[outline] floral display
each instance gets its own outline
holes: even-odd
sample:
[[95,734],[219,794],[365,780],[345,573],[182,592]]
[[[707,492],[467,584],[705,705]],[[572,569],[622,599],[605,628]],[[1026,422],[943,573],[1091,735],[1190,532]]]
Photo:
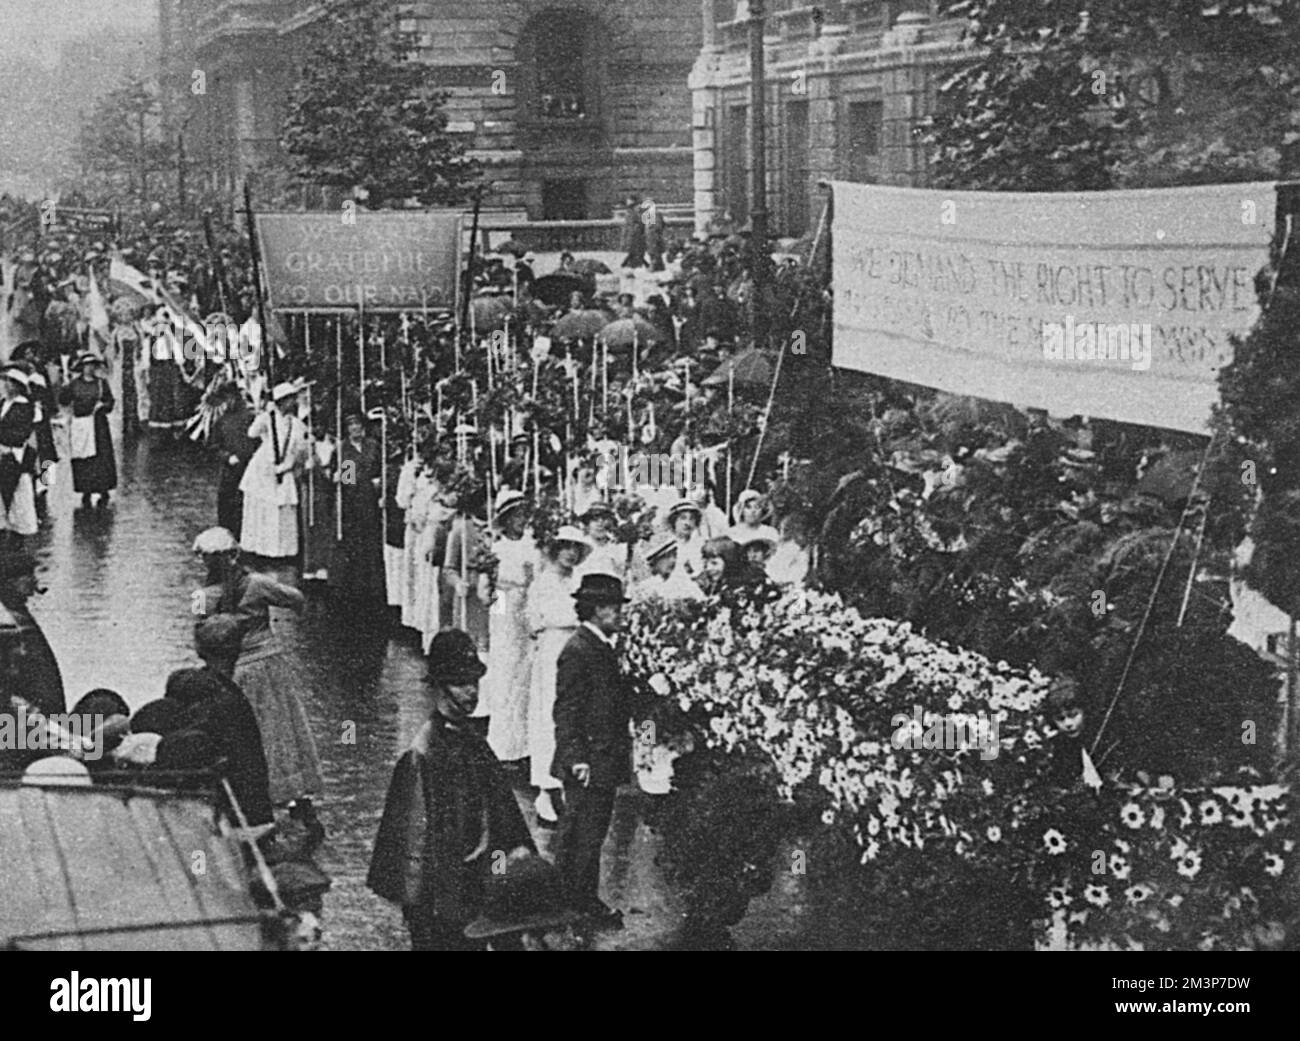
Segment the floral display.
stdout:
[[[820,809],[821,825],[851,832],[864,867],[909,850],[1000,868],[1021,888],[1040,916],[1041,945],[1194,948],[1252,946],[1281,926],[1277,896],[1293,845],[1282,786],[1150,790],[1085,783],[1077,744],[1063,741],[1044,713],[1047,678],[925,639],[904,622],[865,617],[832,594],[798,590],[773,601],[633,606],[628,654],[662,700],[662,733],[688,728],[714,753],[771,762],[780,795],[788,801],[808,801]],[[1063,755],[1080,762],[1072,787],[1060,787],[1052,762]]]

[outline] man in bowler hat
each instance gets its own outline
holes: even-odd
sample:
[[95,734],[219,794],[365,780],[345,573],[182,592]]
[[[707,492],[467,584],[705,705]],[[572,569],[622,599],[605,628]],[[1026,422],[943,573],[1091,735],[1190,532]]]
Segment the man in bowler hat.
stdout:
[[579,627],[558,656],[555,706],[556,748],[551,773],[564,782],[566,812],[562,815],[556,838],[556,864],[562,874],[572,906],[597,926],[621,928],[621,913],[608,907],[599,898],[601,849],[611,822],[617,786],[631,781],[631,723],[634,692],[622,670],[612,637],[621,629],[625,597],[622,583],[616,576],[595,572],[584,575],[575,597]]
[[416,951],[483,949],[482,941],[465,938],[464,928],[481,913],[487,876],[536,851],[526,823],[499,761],[469,719],[477,706],[479,681],[486,670],[469,635],[453,628],[436,634],[428,653],[428,681],[433,703],[433,714],[395,766],[366,882],[370,889],[401,907]]

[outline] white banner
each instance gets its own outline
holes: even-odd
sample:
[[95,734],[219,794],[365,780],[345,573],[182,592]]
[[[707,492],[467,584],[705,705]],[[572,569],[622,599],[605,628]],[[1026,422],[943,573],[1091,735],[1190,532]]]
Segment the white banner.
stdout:
[[833,252],[835,308],[834,364],[953,392],[1045,409],[1056,415],[1089,415],[1204,434],[1217,392],[1216,373],[1233,358],[1230,337],[1247,333],[1259,312],[1253,278],[1265,264],[1274,225],[1276,190],[1273,182],[1088,193],[1002,193],[917,190],[837,182],[834,186]]

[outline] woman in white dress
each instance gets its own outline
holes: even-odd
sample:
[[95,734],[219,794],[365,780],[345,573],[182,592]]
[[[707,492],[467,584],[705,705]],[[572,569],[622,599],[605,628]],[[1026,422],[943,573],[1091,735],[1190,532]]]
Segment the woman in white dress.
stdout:
[[735,522],[726,534],[739,545],[744,546],[758,540],[769,542],[774,549],[781,538],[775,529],[763,522],[769,511],[768,503],[762,494],[753,489],[748,489],[738,496],[733,512]]
[[528,757],[528,709],[533,647],[526,610],[528,591],[536,572],[538,553],[533,539],[527,532],[526,498],[521,492],[503,488],[494,511],[498,533],[493,543],[493,552],[498,561],[494,595],[489,614],[489,637],[488,670],[480,684],[481,700],[487,707],[489,718],[488,741],[498,760],[512,762]]
[[249,427],[248,436],[261,442],[241,479],[240,490],[244,496],[241,546],[245,551],[269,558],[293,557],[298,551],[298,501],[297,474],[307,461],[308,443],[305,425],[296,415],[300,385],[281,382],[273,391],[271,408],[259,414]]
[[581,583],[577,570],[591,550],[591,543],[583,532],[572,526],[563,526],[559,530],[529,591],[527,613],[528,625],[534,641],[528,712],[528,737],[531,783],[540,789],[536,803],[538,818],[543,825],[554,825],[558,819],[555,802],[563,788],[562,782],[549,774],[556,747],[553,712],[556,695],[556,673],[559,654],[579,625],[573,594]]
[[419,542],[426,522],[432,486],[418,457],[414,457],[405,463],[399,475],[396,502],[403,511],[405,528],[399,579],[399,589],[402,626],[420,629],[418,592],[420,576]]
[[455,515],[455,494],[445,487],[445,473],[431,474],[431,493],[420,541],[421,575],[418,584],[418,603],[417,608],[422,636],[422,650],[427,654],[433,638],[451,620],[442,618],[442,567],[445,557],[448,534]]
[[628,554],[626,546],[614,540],[615,510],[607,503],[597,500],[579,517],[591,546],[590,552],[581,566],[581,574],[596,573],[613,575],[622,580],[626,577]]

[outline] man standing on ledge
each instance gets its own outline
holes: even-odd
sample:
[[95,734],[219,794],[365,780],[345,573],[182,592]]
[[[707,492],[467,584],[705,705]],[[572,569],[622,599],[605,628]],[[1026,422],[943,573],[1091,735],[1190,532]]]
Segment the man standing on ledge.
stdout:
[[483,950],[483,943],[465,939],[463,930],[482,910],[484,887],[490,872],[503,873],[506,865],[536,852],[526,823],[500,763],[470,721],[477,706],[479,680],[486,671],[468,634],[451,628],[435,635],[428,653],[428,680],[433,700],[433,714],[395,766],[366,882],[376,894],[401,906],[415,950]]
[[622,672],[612,636],[621,629],[623,608],[627,601],[621,580],[610,574],[587,573],[575,595],[579,627],[563,648],[558,659],[555,707],[556,751],[550,773],[564,782],[566,808],[556,836],[556,864],[563,876],[572,906],[598,927],[622,928],[622,914],[599,900],[601,849],[611,822],[617,786],[631,781],[631,732],[633,694],[629,680]]

